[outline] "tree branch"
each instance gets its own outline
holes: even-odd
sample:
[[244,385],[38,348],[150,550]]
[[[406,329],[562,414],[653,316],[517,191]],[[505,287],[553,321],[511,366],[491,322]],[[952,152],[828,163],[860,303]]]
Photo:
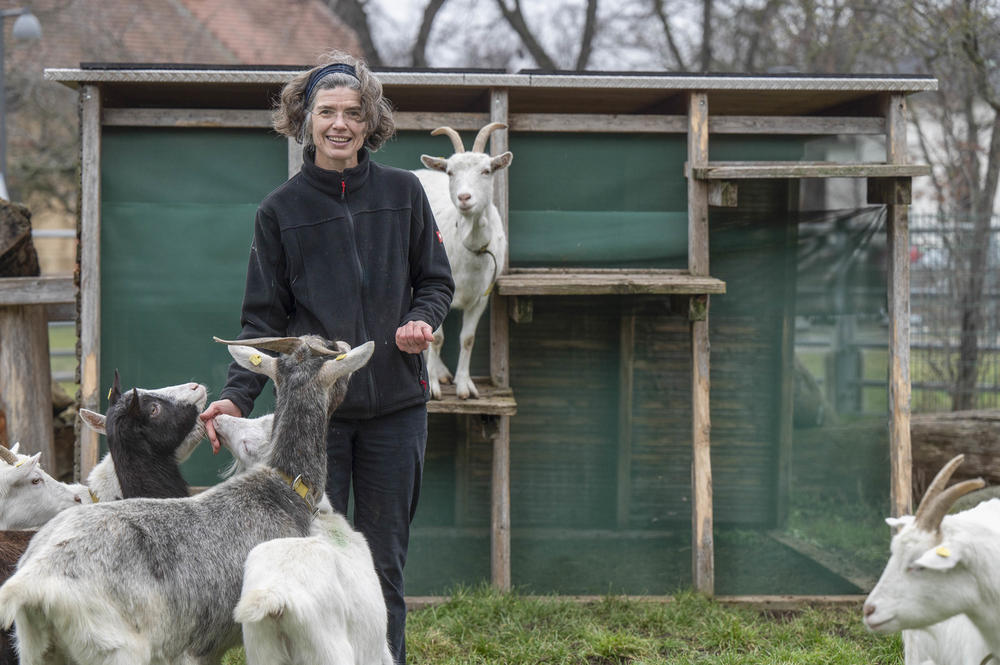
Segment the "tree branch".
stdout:
[[372,37],[365,6],[368,3],[364,0],[328,0],[328,5],[341,20],[354,31],[358,38],[365,59],[369,66],[376,67],[384,64]]
[[597,12],[597,0],[588,0],[585,22],[583,32],[581,36],[581,46],[575,66],[576,70],[581,71],[586,69],[592,50],[592,44],[595,32]]
[[413,67],[427,67],[426,51],[429,38],[434,21],[439,11],[442,7],[446,0],[430,0],[425,8],[421,24],[412,51],[411,62]]
[[667,41],[668,47],[676,62],[678,70],[684,71],[688,68],[680,51],[673,37],[673,33],[669,19],[666,14],[664,4],[664,0],[653,0],[653,9],[659,19]]
[[520,0],[514,0],[513,9],[508,9],[504,0],[496,0],[499,8],[506,21],[517,34],[536,62],[541,69],[556,70],[558,68],[554,60],[548,55],[527,26],[521,10]]

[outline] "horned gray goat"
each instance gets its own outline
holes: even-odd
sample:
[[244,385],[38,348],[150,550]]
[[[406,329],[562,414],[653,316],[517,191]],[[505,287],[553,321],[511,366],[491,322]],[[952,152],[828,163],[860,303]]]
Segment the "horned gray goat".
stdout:
[[[326,470],[325,434],[330,415],[344,397],[350,375],[368,361],[374,348],[372,341],[354,349],[313,336],[298,338],[266,338],[224,342],[239,365],[272,378],[277,389],[272,452],[266,463],[192,497],[176,499],[133,499],[92,505],[59,514],[38,532],[11,578],[0,589],[0,625],[15,624],[23,665],[73,661],[79,665],[135,665],[184,662],[188,665],[216,663],[224,652],[239,642],[239,627],[231,617],[240,593],[244,560],[255,545],[276,538],[308,535],[314,506],[324,494]],[[274,358],[261,350],[279,352]]]
[[514,155],[508,151],[492,157],[483,151],[491,132],[507,128],[504,123],[493,122],[480,129],[470,152],[466,153],[460,135],[451,127],[440,127],[432,131],[433,135],[445,134],[451,139],[455,152],[448,158],[421,155],[421,161],[428,168],[415,171],[425,190],[442,238],[450,262],[455,288],[451,308],[463,311],[458,362],[454,378],[439,356],[444,338],[442,325],[434,333],[434,339],[427,352],[429,386],[432,398],[441,399],[441,384],[454,380],[458,398],[478,397],[478,391],[470,376],[470,363],[477,325],[488,303],[491,290],[505,263],[507,252],[507,244],[503,221],[493,200],[494,186],[493,174],[511,164]]

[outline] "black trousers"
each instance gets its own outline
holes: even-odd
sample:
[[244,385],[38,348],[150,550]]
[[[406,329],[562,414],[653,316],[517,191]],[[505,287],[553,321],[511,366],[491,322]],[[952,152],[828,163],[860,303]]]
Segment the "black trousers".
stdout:
[[402,665],[406,662],[405,635],[406,612],[403,571],[406,562],[410,525],[418,502],[427,437],[427,415],[425,405],[421,404],[376,418],[359,420],[331,420],[327,440],[328,466],[326,492],[335,510],[347,515],[349,493],[353,482],[354,509],[353,524],[366,538],[371,550],[388,612],[388,642],[396,663]]

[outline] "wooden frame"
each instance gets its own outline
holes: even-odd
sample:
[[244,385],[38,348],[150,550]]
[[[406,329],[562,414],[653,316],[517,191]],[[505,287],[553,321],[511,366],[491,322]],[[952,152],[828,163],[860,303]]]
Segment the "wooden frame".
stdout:
[[[530,311],[530,304],[514,299],[549,295],[652,294],[688,296],[692,367],[692,566],[695,589],[714,594],[714,558],[710,450],[710,349],[708,331],[709,296],[725,294],[725,284],[709,275],[708,210],[711,205],[736,205],[740,178],[866,177],[869,181],[870,201],[888,205],[890,252],[890,437],[893,511],[897,514],[909,511],[910,475],[909,408],[909,286],[906,206],[909,202],[909,178],[927,174],[928,167],[908,164],[905,153],[905,95],[936,88],[936,81],[927,78],[625,75],[620,76],[388,72],[379,74],[390,98],[400,105],[396,117],[399,130],[428,130],[445,123],[459,130],[475,130],[490,121],[507,122],[509,131],[493,133],[491,153],[506,151],[509,132],[674,133],[688,136],[688,271],[511,270],[505,265],[491,302],[490,398],[479,405],[446,401],[428,406],[430,412],[482,416],[490,424],[493,447],[491,580],[500,588],[510,588],[510,419],[517,407],[509,385],[509,313]],[[102,126],[214,127],[270,127],[268,110],[224,107],[233,92],[280,87],[293,72],[152,70],[146,71],[46,70],[46,77],[80,89],[82,111],[81,306],[81,405],[98,407],[100,331],[100,135]],[[708,143],[710,134],[882,135],[887,138],[886,162],[873,164],[709,162]],[[163,103],[128,104],[129,89],[149,94],[162,84],[191,86],[203,99],[192,108],[172,108]],[[81,443],[81,474],[96,464],[97,436],[86,432]],[[498,176],[496,198],[506,224],[508,208],[506,171]],[[120,107],[102,108],[102,86],[121,86]],[[625,317],[622,326],[622,385],[627,385],[629,323]],[[618,480],[627,483],[629,459],[625,449],[619,459]],[[627,522],[627,499],[619,490],[617,521]],[[289,174],[297,170],[300,152],[289,142]],[[620,400],[622,414],[630,407],[627,394]],[[784,387],[781,401],[790,402],[790,389]],[[588,113],[565,113],[566,108],[586,109]],[[627,418],[620,417],[619,430],[628,428]],[[778,471],[787,481],[788,469]]]

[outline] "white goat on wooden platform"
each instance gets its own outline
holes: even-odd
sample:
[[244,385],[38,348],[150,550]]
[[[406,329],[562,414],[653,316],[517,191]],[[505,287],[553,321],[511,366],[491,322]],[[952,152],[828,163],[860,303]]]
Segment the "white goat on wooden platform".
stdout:
[[[504,267],[507,253],[507,244],[503,221],[493,199],[494,187],[493,174],[510,165],[514,155],[508,151],[496,156],[484,153],[486,142],[494,130],[507,128],[504,123],[493,122],[480,129],[470,152],[466,153],[460,135],[451,127],[438,127],[432,135],[446,134],[451,139],[455,153],[447,159],[422,154],[421,161],[428,168],[415,171],[426,192],[449,258],[456,290],[450,307],[463,311],[459,357],[454,379],[458,398],[478,397],[478,391],[470,376],[470,362],[476,328],[488,302],[495,281]],[[452,375],[440,358],[444,330],[440,327],[434,332],[434,340],[427,352],[428,374],[432,398],[441,399],[440,384],[452,381]]]

